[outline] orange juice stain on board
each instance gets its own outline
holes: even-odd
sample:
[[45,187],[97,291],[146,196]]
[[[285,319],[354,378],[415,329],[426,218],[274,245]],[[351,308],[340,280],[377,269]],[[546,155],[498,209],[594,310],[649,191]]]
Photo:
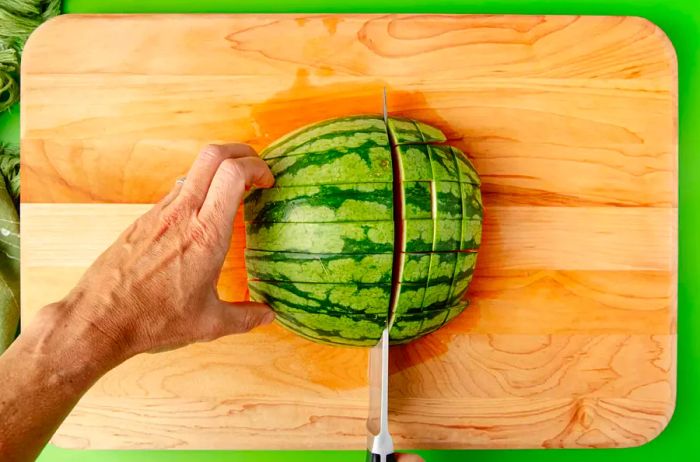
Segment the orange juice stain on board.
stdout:
[[[433,109],[429,106],[423,93],[418,91],[408,91],[393,87],[381,79],[339,75],[338,71],[327,65],[320,65],[314,68],[299,68],[291,86],[259,104],[254,105],[251,111],[252,121],[258,132],[257,137],[249,142],[262,149],[287,133],[313,123],[330,118],[361,114],[382,114],[382,89],[387,87],[389,111],[390,115],[415,118],[429,123],[442,129],[450,140],[459,138],[446,121]],[[328,84],[323,81],[333,79]]]
[[341,20],[341,18],[334,16],[329,16],[324,18],[323,18],[322,22],[330,35],[334,35],[336,33],[337,27],[339,23]]
[[[382,82],[377,80],[369,81],[356,80],[348,81],[338,81],[323,85],[312,85],[309,69],[299,68],[291,87],[274,95],[269,99],[253,107],[251,114],[259,135],[254,144],[265,147],[284,135],[306,125],[331,118],[357,114],[380,114],[382,101],[381,96]],[[335,76],[334,70],[328,66],[320,66],[314,69],[316,78],[323,80]]]
[[[338,24],[343,20],[337,16],[326,16],[321,20],[324,26],[330,35],[334,35],[336,33]],[[306,25],[308,19],[304,17],[298,17],[294,19],[294,20],[299,27]]]

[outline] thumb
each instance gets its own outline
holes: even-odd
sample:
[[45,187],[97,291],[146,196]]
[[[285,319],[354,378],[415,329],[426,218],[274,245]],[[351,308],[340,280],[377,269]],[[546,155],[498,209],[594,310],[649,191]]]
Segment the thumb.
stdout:
[[219,327],[221,330],[221,335],[235,334],[248,332],[256,327],[269,324],[274,321],[275,315],[268,305],[263,303],[251,302],[230,302],[220,301],[218,313]]
[[421,456],[414,454],[402,453],[404,454],[396,454],[396,461],[399,462],[424,462],[424,460]]

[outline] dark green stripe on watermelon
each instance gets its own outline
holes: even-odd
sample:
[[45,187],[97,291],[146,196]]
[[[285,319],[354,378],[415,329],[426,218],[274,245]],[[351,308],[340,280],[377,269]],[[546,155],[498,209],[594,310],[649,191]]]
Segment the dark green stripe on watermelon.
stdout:
[[470,304],[468,300],[463,300],[459,303],[449,309],[446,317],[443,323],[440,327],[445,325],[452,321],[464,311]]
[[483,209],[481,191],[479,187],[468,183],[461,183],[464,215],[465,218],[470,218],[476,220],[481,220],[483,216]]
[[347,320],[341,323],[335,319],[326,319],[322,314],[317,318],[310,316],[291,317],[281,314],[276,317],[277,322],[298,335],[318,343],[336,346],[346,346],[369,347],[377,345],[385,324],[376,324],[368,320],[358,321]]
[[440,283],[434,282],[430,284],[408,283],[401,283],[399,293],[399,301],[397,306],[396,315],[399,319],[403,314],[419,314],[422,312],[441,310],[457,301],[455,298],[450,298],[452,279]]
[[404,215],[405,219],[422,218],[428,219],[432,218],[432,190],[431,182],[406,182],[402,183],[404,194]]
[[268,189],[255,189],[246,197],[245,221],[276,223],[293,222],[357,222],[393,220],[393,189],[391,183],[366,183],[364,184],[352,184],[291,187],[275,187]]
[[[418,218],[458,219],[465,217],[476,219],[480,219],[483,213],[480,189],[471,184],[452,181],[410,181],[402,183],[404,190],[404,216],[407,220]],[[432,206],[433,194],[435,201],[435,211]]]
[[[432,332],[436,330],[442,326],[446,320],[447,316],[449,312],[449,309],[446,309],[425,313],[425,316],[422,316],[421,331],[422,334],[426,334]],[[416,320],[420,316],[415,316]],[[407,316],[408,320],[412,318]]]
[[437,219],[460,219],[465,216],[469,216],[463,214],[463,208],[462,185],[457,182],[436,181],[433,184],[436,190],[436,207]]
[[441,252],[437,253],[431,253],[431,259],[429,280],[427,281],[429,284],[436,283],[451,283],[454,275],[457,270],[457,267],[460,257],[465,254],[461,252]]
[[453,181],[460,178],[457,161],[451,146],[447,145],[431,145],[429,148],[431,162],[435,180],[440,180]]
[[460,181],[464,183],[469,183],[479,186],[481,183],[480,177],[477,172],[472,163],[462,151],[455,147],[451,147],[452,152],[456,159],[460,176]]
[[285,157],[296,156],[300,155],[307,156],[312,156],[326,153],[331,150],[345,151],[347,152],[362,149],[368,146],[389,146],[386,133],[383,129],[379,129],[368,131],[357,131],[353,129],[349,129],[345,131],[337,131],[312,140],[297,148],[286,153]]
[[402,344],[417,339],[423,335],[422,326],[423,317],[411,319],[399,318],[393,323],[390,329],[390,344]]
[[353,316],[360,317],[371,315],[386,318],[388,314],[388,307],[391,288],[391,284],[348,284],[332,283],[326,284],[316,283],[249,281],[250,290],[260,294],[264,294],[265,301],[273,304],[273,309],[278,310],[288,309],[312,313],[322,313],[337,316]]
[[312,125],[303,127],[279,139],[261,152],[261,157],[266,160],[281,157],[325,150],[324,145],[317,143],[322,140],[331,140],[331,145],[346,149],[355,148],[362,142],[354,142],[346,137],[354,135],[361,135],[365,133],[382,134],[383,137],[376,137],[376,143],[385,146],[390,145],[386,136],[386,129],[382,116],[353,116],[326,120]]
[[477,252],[471,252],[467,253],[463,252],[458,254],[458,260],[456,265],[455,276],[452,285],[452,290],[451,299],[455,299],[458,300],[463,298],[472,279],[477,259]]
[[392,253],[378,254],[318,254],[287,252],[279,252],[259,251],[246,249],[245,254],[248,277],[252,280],[325,283],[391,283],[391,273],[393,258]]
[[355,253],[364,254],[393,252],[393,237],[394,225],[393,221],[378,221],[363,223],[265,223],[255,222],[246,224],[247,248],[257,250],[310,253],[341,253],[348,254]]
[[406,315],[395,322],[390,331],[390,336],[392,340],[391,344],[400,344],[409,342],[435,331],[458,316],[468,305],[468,301],[463,300],[448,308],[441,310],[425,313],[418,315]]

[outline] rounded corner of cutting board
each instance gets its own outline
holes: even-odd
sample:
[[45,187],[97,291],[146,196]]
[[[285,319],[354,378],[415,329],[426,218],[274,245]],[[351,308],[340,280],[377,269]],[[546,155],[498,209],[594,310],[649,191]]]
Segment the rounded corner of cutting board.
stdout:
[[59,28],[59,30],[64,27],[66,23],[74,22],[76,18],[85,15],[64,14],[60,14],[49,19],[38,26],[29,36],[22,51],[22,61],[21,72],[22,76],[33,68],[31,60],[35,49],[44,45],[52,45],[58,38],[55,29]]
[[644,437],[639,441],[630,441],[630,444],[621,445],[619,448],[624,449],[639,448],[647,445],[653,442],[663,434],[666,432],[670,425],[677,407],[677,401],[675,398],[665,402],[666,406],[659,417],[663,417],[664,421],[656,427],[651,429],[653,431],[649,432],[646,430],[649,428],[648,423],[644,423],[640,422],[638,433]]
[[632,20],[638,21],[643,27],[651,29],[653,34],[657,39],[661,48],[663,49],[665,57],[672,71],[672,75],[677,79],[678,64],[677,51],[672,39],[663,27],[650,19],[642,16],[633,16],[629,18]]

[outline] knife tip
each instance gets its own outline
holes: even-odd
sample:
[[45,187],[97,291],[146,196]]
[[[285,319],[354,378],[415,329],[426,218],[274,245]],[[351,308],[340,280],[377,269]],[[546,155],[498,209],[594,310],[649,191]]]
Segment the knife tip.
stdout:
[[387,99],[387,91],[386,87],[383,87],[383,117],[385,122],[387,122],[388,118]]

